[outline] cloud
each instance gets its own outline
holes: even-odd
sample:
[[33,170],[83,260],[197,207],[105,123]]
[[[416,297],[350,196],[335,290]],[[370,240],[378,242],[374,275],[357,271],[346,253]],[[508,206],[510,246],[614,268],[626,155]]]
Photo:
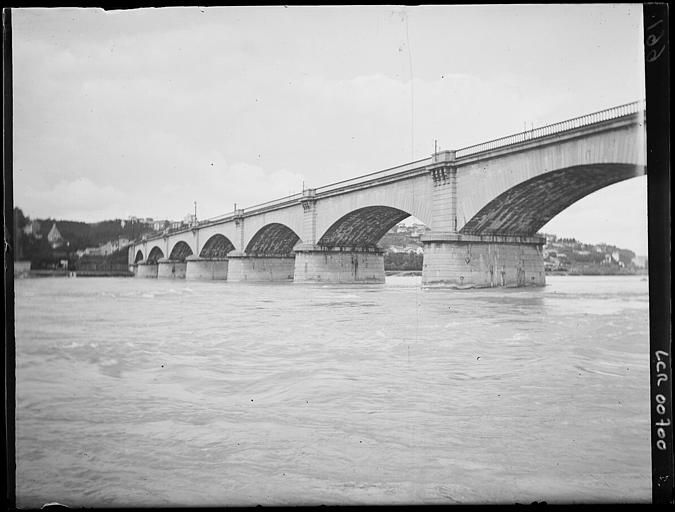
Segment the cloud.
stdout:
[[[100,185],[83,176],[72,181],[61,181],[52,188],[37,188],[32,191],[30,200],[33,204],[40,205],[37,209],[26,212],[32,217],[56,217],[67,220],[90,218],[92,212],[96,212],[97,220],[113,219],[121,217],[120,207],[123,203],[124,196],[120,191],[109,185]],[[20,206],[26,198],[20,198],[16,203]],[[58,216],[53,212],[59,212]]]

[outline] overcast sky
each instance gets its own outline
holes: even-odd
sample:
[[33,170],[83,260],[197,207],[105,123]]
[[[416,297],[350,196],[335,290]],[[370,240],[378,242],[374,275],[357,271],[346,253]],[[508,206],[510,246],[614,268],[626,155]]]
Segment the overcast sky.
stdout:
[[[29,216],[91,221],[132,216],[181,219],[197,205],[199,219],[228,213],[235,202],[244,207],[300,191],[303,185],[315,187],[429,156],[437,138],[441,149],[457,148],[643,98],[642,5],[360,7],[304,7],[168,8],[109,12],[93,9],[13,9],[14,95],[14,202]],[[543,230],[593,243],[608,242],[647,255],[646,177],[613,185],[578,202],[550,222]]]

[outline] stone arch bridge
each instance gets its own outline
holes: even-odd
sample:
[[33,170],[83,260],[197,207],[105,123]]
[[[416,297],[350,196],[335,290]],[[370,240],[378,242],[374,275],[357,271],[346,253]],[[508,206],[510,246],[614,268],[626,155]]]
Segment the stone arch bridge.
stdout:
[[622,180],[646,174],[646,127],[644,102],[635,102],[458,150],[435,153],[432,157],[332,184],[200,222],[186,228],[137,240],[129,249],[129,261],[138,277],[145,277],[258,281],[293,280],[303,282],[377,283],[384,282],[383,252],[377,244],[387,231],[408,216],[415,216],[432,229],[422,239],[424,246],[423,284],[462,287],[543,285],[545,281],[542,251],[544,240],[536,232],[561,211],[592,192]]

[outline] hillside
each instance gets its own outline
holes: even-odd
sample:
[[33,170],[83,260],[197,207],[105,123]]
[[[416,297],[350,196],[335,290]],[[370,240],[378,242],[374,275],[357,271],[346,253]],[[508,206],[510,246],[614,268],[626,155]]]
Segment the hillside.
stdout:
[[[140,223],[132,223],[119,219],[90,223],[50,218],[32,219],[24,214],[17,206],[14,210],[14,229],[15,241],[14,254],[15,260],[30,260],[32,269],[47,269],[63,266],[62,261],[67,260],[69,268],[76,268],[79,257],[85,249],[97,247],[107,242],[123,239],[129,240],[153,231],[151,226]],[[108,255],[105,261],[126,264],[126,250],[120,255]],[[52,232],[52,241],[49,240]]]

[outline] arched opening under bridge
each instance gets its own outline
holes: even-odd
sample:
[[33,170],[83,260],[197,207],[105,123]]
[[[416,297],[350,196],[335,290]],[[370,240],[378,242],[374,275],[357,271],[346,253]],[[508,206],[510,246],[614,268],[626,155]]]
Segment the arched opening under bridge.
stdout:
[[234,250],[235,248],[231,241],[228,238],[221,234],[215,234],[208,239],[200,252],[199,256],[203,258],[226,258],[228,253]]
[[393,207],[382,205],[373,205],[354,210],[342,216],[330,225],[318,240],[315,248],[297,250],[295,264],[295,280],[314,282],[362,283],[378,284],[385,282],[384,259],[384,252],[378,243],[392,227],[411,215],[407,212]]
[[169,256],[169,260],[174,260],[184,262],[187,257],[193,254],[193,251],[187,243],[183,241],[179,241],[173,248]]
[[522,182],[499,195],[484,206],[461,228],[460,233],[479,235],[489,235],[493,234],[523,236],[531,236],[564,210],[581,199],[601,189],[624,180],[642,175],[646,172],[643,167],[627,164],[597,164],[570,167],[549,172]]
[[149,254],[147,258],[147,262],[155,264],[159,261],[157,260],[164,258],[164,254],[163,252],[159,247],[155,246],[156,247],[153,247]]
[[331,225],[319,239],[317,245],[324,248],[343,248],[377,249],[379,240],[396,224],[410,216],[407,212],[396,208],[385,206],[369,206],[352,211],[343,216]]
[[292,256],[293,248],[299,240],[299,236],[290,228],[280,223],[271,223],[261,228],[253,237],[246,247],[245,253],[249,255],[260,256]]

